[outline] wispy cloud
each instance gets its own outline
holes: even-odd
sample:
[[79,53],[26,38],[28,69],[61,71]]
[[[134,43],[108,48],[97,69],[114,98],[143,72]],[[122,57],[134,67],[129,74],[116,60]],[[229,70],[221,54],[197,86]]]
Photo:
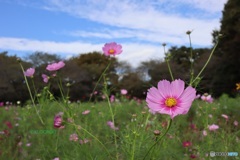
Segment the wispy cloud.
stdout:
[[[79,54],[84,53],[88,53],[93,51],[97,51],[102,52],[102,48],[104,44],[96,44],[86,43],[79,41],[71,42],[67,43],[63,42],[45,41],[34,40],[30,39],[16,38],[6,38],[2,37],[1,39],[0,37],[0,48],[3,49],[7,50],[24,51],[31,51],[29,52],[41,51],[51,53],[53,54],[56,53],[60,54],[63,57],[68,58],[79,55]],[[160,46],[149,45],[145,44],[131,43],[124,43],[122,44],[123,48],[123,52],[120,57],[118,55],[119,60],[127,61],[131,60],[130,62],[135,68],[139,63],[139,62],[147,60],[154,58],[161,58],[164,56],[163,51]]]
[[[168,1],[164,0],[154,1],[149,1],[145,0],[141,1],[134,1],[124,0],[120,3],[119,1],[97,0],[78,1],[50,0],[46,7],[49,9],[64,12],[76,16],[107,25],[111,27],[111,30],[98,28],[98,32],[90,31],[73,31],[70,35],[86,37],[84,36],[95,37],[103,36],[101,38],[135,38],[151,42],[168,41],[166,42],[178,45],[180,41],[186,43],[184,33],[188,30],[194,30],[195,34],[193,34],[194,44],[201,46],[211,46],[211,33],[213,29],[219,29],[220,13],[226,0],[214,1],[216,0],[180,0]],[[195,13],[187,10],[189,7],[195,9],[202,9]],[[215,18],[203,17],[204,14],[209,15],[215,15]],[[175,8],[181,9],[181,12],[174,12]],[[185,15],[190,12],[189,16]],[[216,12],[219,15],[216,17]]]

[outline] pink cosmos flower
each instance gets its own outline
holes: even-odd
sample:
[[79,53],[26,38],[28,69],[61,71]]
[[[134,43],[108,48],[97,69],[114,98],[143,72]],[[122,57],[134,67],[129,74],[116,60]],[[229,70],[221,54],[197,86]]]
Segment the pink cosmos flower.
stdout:
[[49,78],[46,74],[42,74],[43,81],[46,83],[48,83]]
[[80,140],[79,143],[81,144],[85,144],[89,142],[89,140],[87,139],[83,139],[85,140]]
[[229,117],[227,115],[223,114],[221,116],[227,120],[225,121],[227,121]]
[[208,129],[211,131],[214,131],[220,128],[218,127],[220,126],[213,124],[209,126],[208,125]]
[[12,129],[13,127],[11,122],[7,121],[5,123],[9,129]]
[[202,96],[199,94],[197,94],[195,98],[196,99],[200,98]]
[[61,158],[57,157],[52,160],[61,160],[59,159]]
[[84,115],[86,115],[90,113],[90,110],[86,110],[81,113]]
[[62,120],[63,122],[62,117],[63,113],[61,112],[59,112],[54,118],[54,126],[55,128],[59,128],[63,127],[62,124]]
[[146,101],[148,105],[148,107],[153,111],[162,114],[166,114],[170,115],[172,119],[176,116],[180,114],[186,114],[189,110],[192,104],[192,103],[196,96],[196,90],[190,86],[188,86],[184,91],[185,82],[179,79],[170,83],[169,81],[165,80],[160,81],[158,84],[158,88],[153,87],[148,90]]
[[108,56],[113,55],[114,56],[121,53],[122,51],[122,46],[121,45],[116,43],[117,42],[112,42],[110,43],[106,43],[102,49],[105,55]]
[[0,107],[4,106],[4,102],[0,102]]
[[193,144],[189,141],[186,141],[182,143],[183,145],[183,147],[188,147],[192,145]]
[[48,71],[56,71],[64,67],[65,65],[65,63],[63,61],[59,61],[61,62],[49,64],[46,68]]
[[125,95],[129,92],[125,89],[121,89],[121,94],[123,95]]
[[233,123],[235,126],[238,126],[238,121],[235,120]]
[[116,96],[112,95],[110,97],[110,102],[114,102],[115,101],[115,97]]
[[33,77],[33,76],[35,72],[35,68],[30,68],[28,69],[24,72],[25,77],[26,76],[29,77]]
[[78,141],[78,136],[75,132],[74,134],[71,134],[69,138],[70,141],[76,141],[74,142]]
[[115,127],[114,123],[112,121],[108,121],[107,124],[111,129],[115,130],[119,130],[119,128],[117,127]]
[[205,130],[203,130],[202,134],[203,132],[203,136],[207,136],[207,131]]
[[206,92],[205,94],[201,96],[201,98],[204,102],[205,101],[209,103],[212,103],[213,101],[213,99],[210,94],[209,96]]

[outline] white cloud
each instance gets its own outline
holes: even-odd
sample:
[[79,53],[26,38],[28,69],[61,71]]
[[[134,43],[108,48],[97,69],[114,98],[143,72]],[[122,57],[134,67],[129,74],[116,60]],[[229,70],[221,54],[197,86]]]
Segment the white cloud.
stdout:
[[[203,18],[201,15],[192,17],[185,17],[183,13],[188,11],[183,8],[181,12],[177,13],[168,13],[166,8],[160,7],[155,7],[161,3],[165,3],[167,8],[183,5],[189,5],[195,8],[200,8],[204,10],[206,14],[210,15],[216,12],[220,15],[223,8],[223,5],[226,0],[181,0],[171,1],[162,0],[158,2],[146,0],[141,1],[129,0],[122,0],[121,3],[119,1],[97,0],[99,1],[93,0],[81,1],[51,0],[48,5],[48,9],[61,11],[66,13],[110,26],[112,31],[96,28],[100,31],[75,31],[71,32],[71,35],[86,37],[87,36],[91,37],[114,38],[134,38],[151,42],[156,42],[165,41],[177,45],[182,44],[186,44],[185,37],[185,31],[194,29],[193,40],[194,38],[193,44],[200,46],[211,46],[211,31],[219,28],[219,17],[209,19]],[[118,28],[111,28],[116,27]]]
[[[28,39],[18,38],[12,38],[0,37],[0,48],[4,50],[28,51],[32,52],[39,51],[58,54],[63,56],[67,58],[69,58],[75,55],[75,56],[81,53],[86,53],[94,51],[101,51],[103,44],[97,44],[85,43],[78,41],[66,43],[61,42],[47,41],[41,41]],[[136,67],[139,63],[139,62],[148,60],[152,58],[163,58],[164,56],[161,46],[147,45],[143,44],[131,43],[124,43],[122,44],[123,48],[123,53],[117,57],[121,60],[128,61],[132,66]]]

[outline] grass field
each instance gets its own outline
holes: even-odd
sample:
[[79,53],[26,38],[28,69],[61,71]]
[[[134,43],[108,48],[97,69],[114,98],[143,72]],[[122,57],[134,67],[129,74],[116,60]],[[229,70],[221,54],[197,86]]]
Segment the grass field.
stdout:
[[[239,159],[240,149],[240,115],[240,97],[233,99],[224,95],[212,103],[208,103],[199,99],[195,100],[188,114],[176,116],[173,120],[170,128],[168,132],[153,148],[147,155],[149,149],[166,130],[169,119],[169,115],[155,114],[151,114],[146,106],[145,100],[140,101],[123,99],[123,97],[119,100],[111,103],[111,107],[115,120],[114,125],[107,121],[112,121],[109,105],[106,101],[91,103],[82,103],[78,102],[66,103],[55,101],[45,100],[35,106],[43,120],[44,126],[40,121],[33,106],[29,104],[22,107],[15,105],[5,105],[0,107],[0,123],[0,160],[50,160],[54,159],[67,160],[111,160],[113,159],[126,160],[132,159],[137,160],[145,159],[158,160],[180,160],[196,158],[197,159],[231,159],[229,157],[210,157],[210,151],[221,152],[238,152],[238,156],[232,157],[232,159]],[[64,112],[62,116],[62,127],[58,128],[54,128],[54,116],[60,112]],[[217,124],[219,128],[211,131],[208,127],[213,124]]]

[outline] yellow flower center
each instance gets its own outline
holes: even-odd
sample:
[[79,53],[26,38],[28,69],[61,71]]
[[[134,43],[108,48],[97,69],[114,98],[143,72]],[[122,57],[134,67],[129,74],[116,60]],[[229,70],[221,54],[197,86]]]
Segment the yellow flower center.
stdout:
[[111,54],[114,54],[115,52],[115,50],[114,49],[110,49],[108,52]]
[[171,108],[172,107],[174,107],[177,103],[176,99],[174,98],[167,98],[165,101],[165,105]]

